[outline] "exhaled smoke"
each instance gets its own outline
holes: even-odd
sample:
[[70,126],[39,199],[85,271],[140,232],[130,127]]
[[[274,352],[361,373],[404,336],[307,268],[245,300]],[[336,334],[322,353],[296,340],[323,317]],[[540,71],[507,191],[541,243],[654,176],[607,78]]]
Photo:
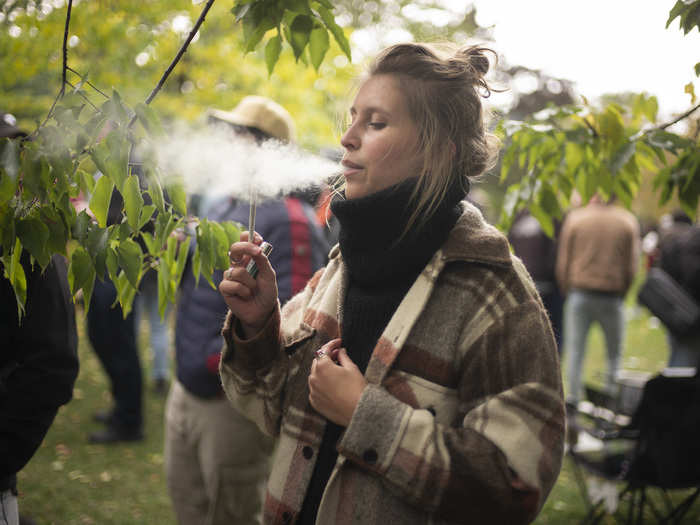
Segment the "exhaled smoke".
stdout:
[[217,128],[210,128],[197,131],[182,129],[172,136],[160,140],[153,146],[161,173],[166,179],[170,174],[182,177],[189,193],[207,194],[213,196],[224,195],[247,199],[253,189],[258,198],[272,198],[295,191],[321,184],[340,171],[338,164],[304,151],[295,146],[271,140],[258,146],[254,141],[238,137],[230,131]]

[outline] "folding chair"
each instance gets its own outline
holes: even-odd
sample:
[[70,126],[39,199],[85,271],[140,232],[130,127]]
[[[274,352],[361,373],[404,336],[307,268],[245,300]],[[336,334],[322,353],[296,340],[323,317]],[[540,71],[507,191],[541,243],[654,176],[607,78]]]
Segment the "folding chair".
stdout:
[[[618,522],[631,524],[654,523],[680,523],[700,494],[700,373],[690,377],[669,377],[659,373],[644,384],[640,399],[631,417],[619,412],[621,404],[619,399],[587,387],[588,404],[579,403],[580,410],[569,418],[570,434],[579,437],[568,445],[568,454],[574,465],[574,472],[589,509],[581,523],[598,523],[607,515],[612,515]],[[671,491],[684,490],[683,494],[672,498]],[[602,480],[598,486],[590,480]]]

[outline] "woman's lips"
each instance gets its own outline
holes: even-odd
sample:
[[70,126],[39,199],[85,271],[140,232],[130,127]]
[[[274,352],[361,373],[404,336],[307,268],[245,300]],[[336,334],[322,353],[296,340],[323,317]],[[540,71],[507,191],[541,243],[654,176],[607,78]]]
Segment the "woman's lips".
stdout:
[[343,160],[341,163],[344,167],[343,175],[347,176],[360,171],[364,168],[360,165],[359,165],[347,160]]

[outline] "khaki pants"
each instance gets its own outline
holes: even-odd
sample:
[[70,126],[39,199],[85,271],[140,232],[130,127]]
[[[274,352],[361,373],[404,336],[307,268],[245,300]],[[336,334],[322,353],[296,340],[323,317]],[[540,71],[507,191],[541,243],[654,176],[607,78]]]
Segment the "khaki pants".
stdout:
[[165,452],[165,467],[168,488],[179,525],[258,525],[261,520],[261,508],[270,465],[274,441],[261,433],[253,423],[246,419],[233,408],[225,397],[209,400],[202,399],[192,395],[178,382],[174,381],[168,397],[166,409]]

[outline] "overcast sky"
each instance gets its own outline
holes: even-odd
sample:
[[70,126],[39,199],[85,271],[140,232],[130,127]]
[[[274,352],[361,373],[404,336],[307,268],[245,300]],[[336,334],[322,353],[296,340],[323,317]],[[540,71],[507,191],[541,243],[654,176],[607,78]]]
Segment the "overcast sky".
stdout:
[[672,112],[681,112],[691,107],[690,96],[684,93],[684,86],[689,82],[694,82],[696,93],[700,98],[700,79],[694,76],[693,65],[700,61],[700,34],[697,29],[684,36],[677,19],[665,30],[665,25],[675,0],[588,0],[584,2],[567,0],[473,0],[477,10],[477,20],[481,26],[493,25],[494,47],[498,53],[504,55],[508,63],[542,70],[552,76],[575,81],[578,92],[592,99],[602,94],[630,91],[645,91],[656,95],[659,99],[662,120]]

